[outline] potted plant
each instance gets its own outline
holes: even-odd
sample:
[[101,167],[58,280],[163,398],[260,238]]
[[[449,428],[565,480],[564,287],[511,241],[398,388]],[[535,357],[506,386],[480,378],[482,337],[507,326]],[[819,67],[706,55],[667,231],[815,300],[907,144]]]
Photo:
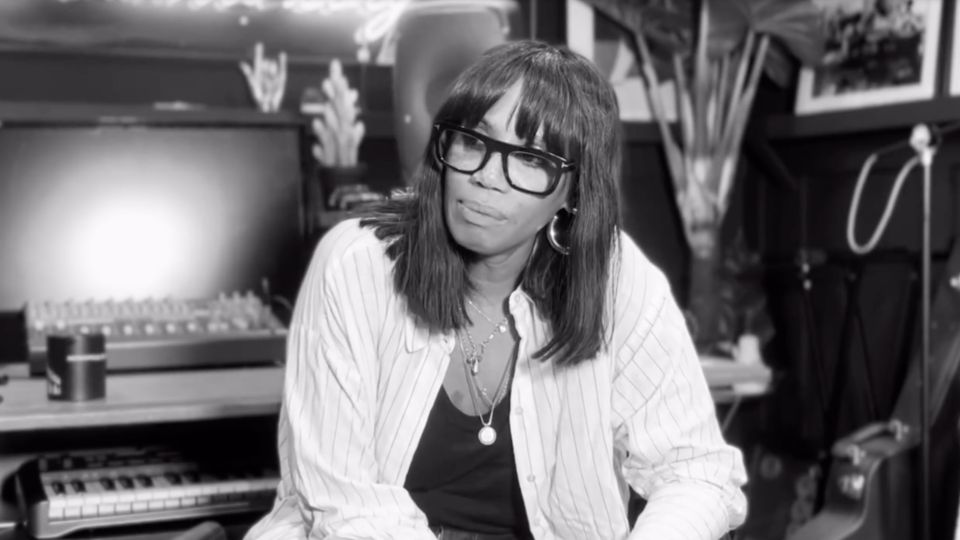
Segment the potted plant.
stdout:
[[370,202],[384,199],[382,194],[372,191],[365,181],[367,171],[365,163],[359,160],[359,149],[365,134],[365,124],[359,117],[361,112],[357,103],[359,95],[358,90],[351,87],[339,60],[332,59],[328,77],[323,80],[319,88],[307,88],[301,100],[301,112],[312,117],[310,126],[315,139],[311,152],[319,167],[318,172],[325,201],[319,213],[319,230],[325,230],[346,216],[345,211],[350,211]]
[[[737,291],[736,275],[749,271],[750,262],[741,249],[724,251],[721,232],[737,172],[742,142],[762,74],[782,86],[788,86],[796,75],[797,62],[810,65],[821,62],[826,42],[825,21],[812,0],[585,0],[627,30],[632,39],[650,105],[660,133],[691,260],[686,306],[691,329],[700,350],[731,344],[737,339],[745,310],[755,310],[751,316],[757,317],[757,295]],[[663,94],[655,90],[665,77],[675,80],[677,121],[675,128],[668,122]]]

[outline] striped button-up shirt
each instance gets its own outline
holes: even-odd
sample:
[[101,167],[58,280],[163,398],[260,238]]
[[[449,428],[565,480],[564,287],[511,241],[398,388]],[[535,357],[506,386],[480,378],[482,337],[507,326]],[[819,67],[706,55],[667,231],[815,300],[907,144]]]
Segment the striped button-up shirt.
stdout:
[[[745,520],[746,502],[741,487],[746,480],[741,453],[722,439],[715,409],[696,353],[664,276],[622,232],[611,266],[606,344],[596,358],[566,368],[531,357],[550,337],[549,325],[521,288],[511,293],[508,303],[519,338],[509,417],[518,478],[531,530],[537,540],[625,539],[678,540],[716,539]],[[353,219],[331,229],[319,243],[301,288],[290,329],[278,441],[281,475],[275,507],[252,528],[246,538],[266,540],[296,538],[434,540],[425,517],[402,486],[455,345],[454,333],[430,332],[417,324],[393,286],[392,262],[385,253],[385,244]],[[631,532],[626,513],[629,485],[648,501]]]

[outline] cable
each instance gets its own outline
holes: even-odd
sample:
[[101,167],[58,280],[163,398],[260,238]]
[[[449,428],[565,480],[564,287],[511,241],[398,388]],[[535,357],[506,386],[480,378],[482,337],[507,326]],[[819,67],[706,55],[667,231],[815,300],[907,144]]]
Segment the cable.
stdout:
[[916,151],[916,155],[904,164],[897,176],[889,198],[880,219],[874,232],[866,244],[859,244],[855,237],[856,218],[863,189],[870,172],[881,154],[887,153],[901,148],[903,144],[899,143],[874,152],[867,159],[861,169],[851,202],[847,223],[847,241],[851,251],[859,255],[865,254],[873,250],[886,228],[904,182],[909,174],[919,164],[929,167],[932,162],[933,154],[944,133],[955,130],[960,129],[960,125],[951,126],[943,130],[937,130],[924,124],[918,124],[912,129],[908,144]]
[[897,176],[889,198],[879,221],[872,235],[865,244],[859,244],[855,237],[856,218],[859,208],[860,198],[869,173],[878,159],[879,153],[874,153],[869,156],[861,169],[854,192],[848,214],[847,227],[847,241],[851,251],[859,255],[865,254],[873,250],[886,228],[904,182],[909,174],[920,162],[919,156],[914,156],[902,167]]

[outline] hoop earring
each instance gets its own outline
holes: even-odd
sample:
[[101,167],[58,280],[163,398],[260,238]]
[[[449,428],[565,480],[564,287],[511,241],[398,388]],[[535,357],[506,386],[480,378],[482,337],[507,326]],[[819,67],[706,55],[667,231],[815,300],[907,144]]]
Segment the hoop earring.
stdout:
[[[561,218],[559,212],[554,215],[547,227],[546,235],[549,245],[556,251],[566,257],[570,252],[570,246],[561,244],[560,237],[561,233],[558,229],[558,224]],[[570,216],[568,220],[572,220],[577,211],[575,209],[568,212]]]

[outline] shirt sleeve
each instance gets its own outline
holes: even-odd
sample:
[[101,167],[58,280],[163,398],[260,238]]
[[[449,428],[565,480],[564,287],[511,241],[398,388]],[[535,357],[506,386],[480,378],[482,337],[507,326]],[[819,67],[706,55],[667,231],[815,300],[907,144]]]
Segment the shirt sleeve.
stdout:
[[631,240],[624,235],[621,245],[615,306],[615,340],[617,367],[614,383],[614,408],[617,444],[626,455],[621,468],[625,479],[647,502],[629,538],[633,540],[715,540],[745,520],[746,500],[741,488],[747,480],[741,452],[725,442],[720,430],[713,401],[683,316],[673,297],[666,277],[645,257]]
[[[424,515],[401,486],[381,482],[377,458],[375,426],[377,414],[376,332],[381,325],[384,299],[376,294],[377,284],[389,281],[389,276],[375,274],[388,271],[381,254],[352,248],[349,237],[320,243],[301,288],[288,338],[283,401],[278,435],[281,481],[274,509],[249,532],[247,539],[268,540],[295,537],[333,540],[434,539]],[[344,231],[342,226],[327,233],[335,236]]]

